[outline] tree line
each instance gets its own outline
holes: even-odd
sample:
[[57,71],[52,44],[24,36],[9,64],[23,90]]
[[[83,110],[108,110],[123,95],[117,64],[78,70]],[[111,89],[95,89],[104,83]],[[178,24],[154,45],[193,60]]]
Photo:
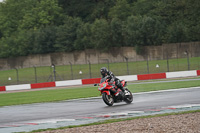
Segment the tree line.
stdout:
[[110,47],[134,46],[137,52],[141,51],[142,46],[159,45],[163,43],[171,43],[195,41],[200,41],[200,0],[119,0],[5,0],[0,3],[0,58],[5,58],[17,56],[25,56],[31,54],[40,54],[56,52],[71,52],[76,50],[93,49],[100,49],[103,51],[109,50]]

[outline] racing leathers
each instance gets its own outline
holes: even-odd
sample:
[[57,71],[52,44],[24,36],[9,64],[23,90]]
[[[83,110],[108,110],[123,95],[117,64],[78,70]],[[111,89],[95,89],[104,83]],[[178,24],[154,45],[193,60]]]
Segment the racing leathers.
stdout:
[[[109,76],[107,77],[111,80],[110,81],[112,80],[115,81],[115,85],[119,88],[124,92],[125,91],[122,84],[119,79],[115,77],[113,73],[110,71],[108,71],[103,75],[102,76],[103,79],[104,77]],[[113,91],[114,91],[114,90],[113,89]]]

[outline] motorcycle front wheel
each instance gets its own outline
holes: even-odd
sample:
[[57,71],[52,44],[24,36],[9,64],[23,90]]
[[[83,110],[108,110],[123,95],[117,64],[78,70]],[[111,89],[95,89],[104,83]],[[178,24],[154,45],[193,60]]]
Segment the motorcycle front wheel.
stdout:
[[107,95],[107,93],[103,93],[102,96],[103,101],[109,106],[112,106],[114,104],[114,100],[112,95]]

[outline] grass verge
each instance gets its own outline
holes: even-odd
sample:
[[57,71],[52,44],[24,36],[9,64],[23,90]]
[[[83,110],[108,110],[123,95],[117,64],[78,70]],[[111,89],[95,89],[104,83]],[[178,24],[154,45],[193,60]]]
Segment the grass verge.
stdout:
[[[5,93],[0,93],[0,106],[20,105],[21,104],[41,103],[44,102],[52,102],[66,100],[84,98],[101,96],[98,94],[100,94],[96,87],[92,86],[83,86],[85,87],[75,88],[55,89],[50,90],[46,90],[30,91],[25,92]],[[129,90],[133,93],[142,92],[154,91],[163,90],[173,89],[182,88],[195,87],[200,86],[200,84],[199,80],[194,80],[192,81],[184,81],[159,83],[137,84],[132,84],[128,85]]]

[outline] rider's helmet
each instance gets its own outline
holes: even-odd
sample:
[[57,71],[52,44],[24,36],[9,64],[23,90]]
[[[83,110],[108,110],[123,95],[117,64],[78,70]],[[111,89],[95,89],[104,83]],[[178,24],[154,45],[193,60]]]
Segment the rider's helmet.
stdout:
[[100,70],[100,72],[102,76],[106,76],[106,75],[108,71],[109,70],[105,67],[102,67]]

